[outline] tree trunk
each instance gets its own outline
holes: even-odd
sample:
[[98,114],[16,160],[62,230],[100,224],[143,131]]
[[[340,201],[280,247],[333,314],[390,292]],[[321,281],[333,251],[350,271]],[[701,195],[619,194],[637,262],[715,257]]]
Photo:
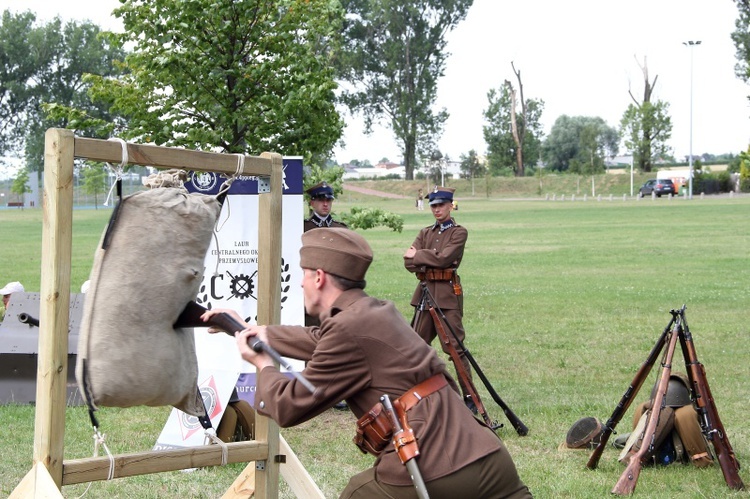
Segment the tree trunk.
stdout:
[[507,79],[505,82],[508,87],[511,99],[511,127],[513,139],[516,146],[516,163],[515,176],[523,176],[523,161],[522,142],[520,138],[516,118],[516,95],[515,90],[510,82]]

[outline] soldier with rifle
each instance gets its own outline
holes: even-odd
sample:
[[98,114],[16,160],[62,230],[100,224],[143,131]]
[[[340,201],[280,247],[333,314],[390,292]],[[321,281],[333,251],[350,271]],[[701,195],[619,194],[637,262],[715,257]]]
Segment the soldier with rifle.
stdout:
[[[422,339],[430,345],[438,333],[434,322],[430,314],[418,314],[420,306],[424,304],[422,283],[426,283],[427,287],[437,306],[443,311],[448,328],[454,332],[455,338],[451,335],[451,342],[471,382],[471,366],[462,346],[465,336],[465,332],[462,321],[463,311],[463,292],[457,271],[462,259],[468,235],[467,229],[459,225],[452,216],[454,188],[440,187],[436,186],[426,197],[435,220],[433,224],[422,229],[403,256],[405,268],[414,274],[420,282],[412,297],[411,303],[417,313],[412,326]],[[459,377],[459,383],[466,405],[476,413],[476,405],[470,394],[470,387]],[[450,355],[449,349],[441,343],[443,351]]]
[[[274,419],[282,427],[297,425],[322,413],[344,398],[354,415],[359,418],[355,440],[360,449],[377,456],[374,466],[352,477],[340,498],[485,497],[527,498],[532,496],[519,477],[514,462],[500,438],[466,409],[454,381],[436,351],[418,337],[392,303],[371,297],[364,292],[366,272],[372,260],[372,251],[364,238],[347,228],[313,229],[303,234],[300,252],[306,310],[321,319],[321,327],[283,326],[250,326],[236,333],[238,347],[243,358],[255,365],[259,374],[254,405],[258,412]],[[307,361],[302,374],[316,389],[313,394],[297,380],[281,373],[267,353],[254,351],[246,342],[255,336],[285,356]],[[228,311],[213,310],[204,313],[204,320],[210,320],[212,315]]]

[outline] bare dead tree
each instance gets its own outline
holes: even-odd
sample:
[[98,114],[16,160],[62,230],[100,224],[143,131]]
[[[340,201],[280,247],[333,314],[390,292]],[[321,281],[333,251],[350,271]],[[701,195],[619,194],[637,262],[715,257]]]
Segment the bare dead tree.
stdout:
[[[644,55],[644,61],[641,65],[636,56],[634,57],[643,74],[644,82],[644,90],[643,99],[640,103],[635,97],[629,84],[628,92],[634,102],[636,107],[641,111],[643,111],[644,106],[650,105],[653,91],[659,75],[654,77],[653,81],[649,83],[649,77],[648,72],[647,59]],[[651,153],[651,145],[654,133],[648,120],[643,120],[642,124],[643,142],[642,150],[639,159],[639,169],[642,171],[650,171]],[[643,112],[639,113],[643,116]]]
[[512,84],[509,80],[504,80],[508,88],[511,100],[511,129],[513,138],[516,145],[516,159],[517,165],[515,175],[519,177],[523,177],[525,173],[524,169],[523,152],[523,147],[527,117],[527,113],[526,106],[523,94],[523,87],[520,70],[516,70],[513,62],[511,62],[512,69],[517,78],[518,82],[519,93],[521,113],[521,118],[520,123],[517,117],[517,103],[516,92]]

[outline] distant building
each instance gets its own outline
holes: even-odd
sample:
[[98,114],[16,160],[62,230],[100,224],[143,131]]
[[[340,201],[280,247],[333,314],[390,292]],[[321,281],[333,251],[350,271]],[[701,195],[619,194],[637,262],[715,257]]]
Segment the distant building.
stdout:
[[372,167],[356,167],[349,164],[343,165],[344,171],[343,180],[358,179],[376,179],[392,175],[398,175],[401,179],[405,178],[405,167],[394,163],[380,163]]

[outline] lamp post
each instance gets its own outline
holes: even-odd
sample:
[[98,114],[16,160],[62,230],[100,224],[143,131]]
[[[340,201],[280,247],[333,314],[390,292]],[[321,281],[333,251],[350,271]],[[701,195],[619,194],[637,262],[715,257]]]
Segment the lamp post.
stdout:
[[692,40],[682,43],[690,49],[690,117],[689,126],[690,130],[689,141],[689,181],[688,198],[692,200],[693,192],[693,154],[692,149],[693,127],[693,48],[696,46],[701,44],[701,40],[695,41]]

